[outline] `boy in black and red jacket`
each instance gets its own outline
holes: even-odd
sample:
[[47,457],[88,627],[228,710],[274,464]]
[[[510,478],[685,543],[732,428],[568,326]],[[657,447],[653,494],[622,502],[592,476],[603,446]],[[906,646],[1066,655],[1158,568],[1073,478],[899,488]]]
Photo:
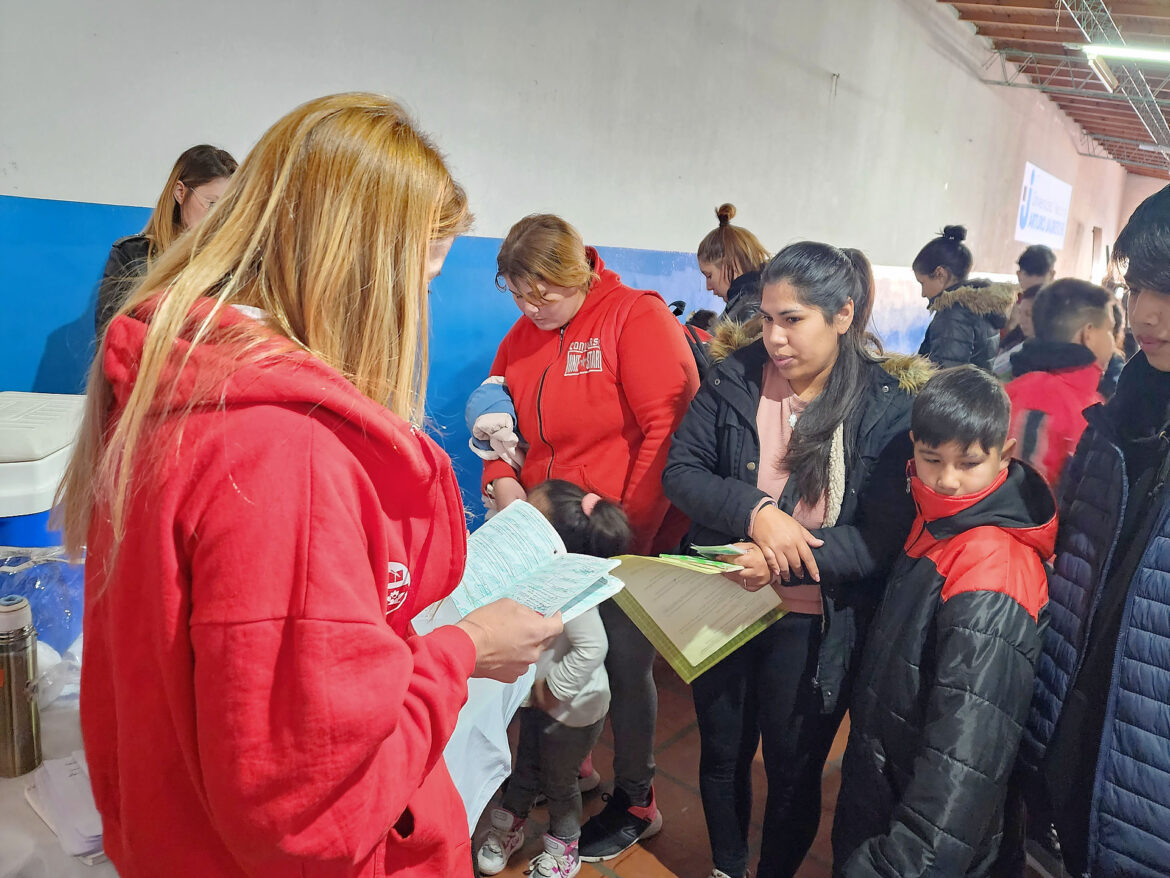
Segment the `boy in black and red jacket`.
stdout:
[[851,728],[833,831],[834,873],[839,876],[983,876],[992,874],[999,856],[1008,786],[1033,689],[1034,666],[1042,644],[1038,618],[1048,599],[1044,561],[1052,555],[1056,531],[1055,503],[1042,475],[1011,457],[1008,398],[993,376],[970,365],[936,374],[915,401],[911,420],[915,454],[908,484],[917,505],[917,517],[868,636],[851,708]]

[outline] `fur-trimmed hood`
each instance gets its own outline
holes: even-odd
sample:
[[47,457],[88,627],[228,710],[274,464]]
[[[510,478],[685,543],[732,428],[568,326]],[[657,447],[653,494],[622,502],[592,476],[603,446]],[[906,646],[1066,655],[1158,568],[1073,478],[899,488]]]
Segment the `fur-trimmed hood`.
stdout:
[[1006,318],[1019,296],[1020,290],[1019,285],[1002,282],[995,282],[984,279],[975,279],[946,290],[929,302],[928,310],[933,313],[955,306],[961,306],[977,315],[998,315]]
[[[761,339],[762,322],[757,318],[742,324],[723,320],[712,328],[713,339],[709,344],[708,352],[713,363],[721,362],[737,351],[747,347]],[[937,369],[927,358],[911,354],[890,354],[879,357],[879,362],[887,373],[898,380],[899,388],[910,393],[919,393]]]

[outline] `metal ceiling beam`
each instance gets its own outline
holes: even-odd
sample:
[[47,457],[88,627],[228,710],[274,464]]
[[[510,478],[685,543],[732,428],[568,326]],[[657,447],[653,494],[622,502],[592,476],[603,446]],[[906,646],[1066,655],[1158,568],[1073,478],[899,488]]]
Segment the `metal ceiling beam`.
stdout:
[[[1000,63],[1000,77],[996,79],[985,79],[989,84],[1037,90],[1054,95],[1079,96],[1107,102],[1130,104],[1149,104],[1155,107],[1170,107],[1170,97],[1156,96],[1151,89],[1148,96],[1131,96],[1120,93],[1109,93],[1093,73],[1079,58],[1023,52],[1009,49],[996,52]],[[1045,72],[1037,69],[1030,69],[1034,60],[1044,59],[1051,62]],[[1008,69],[1009,61],[1016,69]]]
[[[1075,41],[1080,39],[1080,33],[1066,12],[1062,17],[1063,7],[1058,11],[1055,7],[1043,12],[1006,11],[990,7],[966,7],[959,9],[960,19],[977,25],[982,29],[989,26],[997,28],[1014,28],[1019,38],[1036,38],[1036,32],[1060,34],[1070,29],[1074,32],[1070,39]],[[1167,8],[1167,18],[1162,20],[1148,19],[1131,16],[1120,16],[1114,13],[1113,19],[1126,38],[1141,42],[1141,38],[1147,37],[1153,40],[1170,38],[1170,8]]]
[[[955,3],[948,0],[937,0],[941,3],[948,2],[959,9],[988,9],[1023,12],[1052,11],[1055,7],[1055,0],[959,0]],[[1165,19],[1167,15],[1165,0],[1115,0],[1109,4],[1114,17],[1130,17],[1160,19]]]
[[[1155,144],[1170,147],[1170,127],[1144,74],[1136,65],[1125,63],[1117,63],[1110,65],[1118,81],[1117,91],[1129,98],[1134,111],[1141,120]],[[1104,0],[1061,0],[1062,4],[1075,21],[1089,43],[1102,43],[1114,45],[1125,45],[1125,41],[1112,18],[1110,11]],[[1161,155],[1161,164],[1170,170],[1170,155]]]

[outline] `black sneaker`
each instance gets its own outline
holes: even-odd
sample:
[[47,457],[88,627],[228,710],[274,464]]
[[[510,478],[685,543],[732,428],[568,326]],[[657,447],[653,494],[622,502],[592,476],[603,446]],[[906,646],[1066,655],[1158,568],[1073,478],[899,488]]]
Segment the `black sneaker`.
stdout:
[[651,837],[660,831],[663,823],[662,816],[656,806],[654,792],[652,787],[649,802],[644,806],[633,806],[628,795],[620,789],[616,789],[612,795],[603,794],[604,808],[583,825],[579,843],[580,859],[585,862],[596,862],[608,860],[618,856],[640,840]]

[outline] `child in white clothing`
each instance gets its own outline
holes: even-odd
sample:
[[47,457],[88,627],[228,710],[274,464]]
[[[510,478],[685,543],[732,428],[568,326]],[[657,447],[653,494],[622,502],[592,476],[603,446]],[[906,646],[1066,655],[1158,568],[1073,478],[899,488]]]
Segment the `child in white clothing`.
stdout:
[[[499,808],[492,810],[490,831],[476,855],[480,874],[493,876],[504,869],[510,856],[524,843],[524,823],[539,794],[544,793],[548,804],[549,828],[544,838],[544,850],[532,863],[531,874],[545,878],[573,878],[581,868],[578,847],[582,806],[577,771],[599,738],[611,698],[604,664],[608,645],[600,616],[594,608],[565,623],[564,631],[538,661],[536,679],[527,707],[520,708],[520,736],[514,769]],[[565,481],[553,480],[539,484],[528,494],[528,501],[543,513],[558,532],[570,552],[608,558],[625,552],[632,537],[628,522],[620,507]]]

